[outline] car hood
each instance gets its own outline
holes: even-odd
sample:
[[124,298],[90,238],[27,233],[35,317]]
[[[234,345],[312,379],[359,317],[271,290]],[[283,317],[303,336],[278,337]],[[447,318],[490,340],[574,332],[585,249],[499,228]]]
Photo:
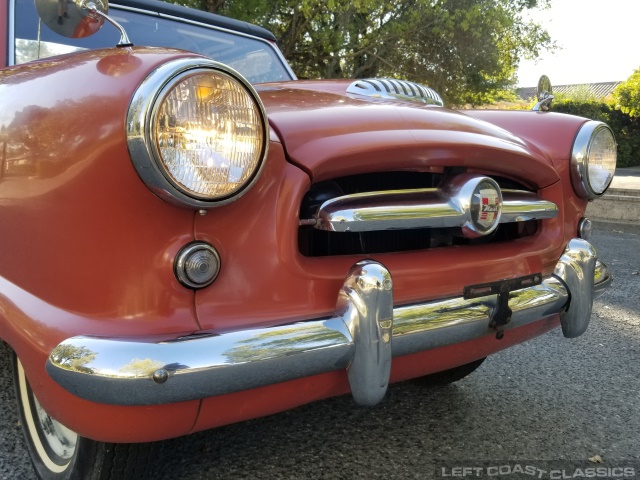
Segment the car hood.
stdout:
[[256,88],[265,106],[271,127],[279,137],[286,151],[288,160],[306,171],[314,182],[363,172],[401,170],[437,171],[447,167],[461,168],[514,178],[533,187],[542,188],[558,181],[559,177],[549,157],[532,144],[500,127],[452,110],[404,100],[386,100],[346,93],[351,80],[328,80],[324,81],[298,81],[257,85]]

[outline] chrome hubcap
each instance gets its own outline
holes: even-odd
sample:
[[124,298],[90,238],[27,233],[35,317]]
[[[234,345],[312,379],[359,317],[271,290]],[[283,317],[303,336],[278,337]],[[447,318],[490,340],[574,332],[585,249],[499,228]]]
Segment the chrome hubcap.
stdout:
[[32,441],[35,452],[46,468],[55,473],[62,473],[67,469],[74,454],[79,437],[76,433],[56,421],[46,412],[32,392],[28,385],[22,365],[18,359],[17,363],[18,371],[18,381],[20,393],[20,399],[24,413],[24,417],[28,434]]
[[53,454],[63,461],[69,460],[74,454],[78,437],[76,433],[64,426],[47,414],[35,396],[32,397],[38,418],[39,426],[44,438],[51,450]]

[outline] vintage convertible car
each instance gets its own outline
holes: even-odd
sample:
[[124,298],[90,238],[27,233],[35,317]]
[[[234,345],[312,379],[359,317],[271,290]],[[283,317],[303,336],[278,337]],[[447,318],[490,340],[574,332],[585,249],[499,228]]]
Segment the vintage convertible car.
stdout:
[[589,323],[593,298],[610,284],[610,273],[588,241],[590,222],[583,216],[587,202],[605,193],[615,171],[616,145],[610,129],[601,122],[544,111],[551,98],[543,98],[537,111],[454,111],[444,108],[439,94],[421,85],[392,79],[298,81],[267,31],[255,26],[151,0],[120,0],[109,9],[101,0],[0,0],[8,19],[0,38],[0,225],[0,337],[13,349],[18,407],[35,470],[44,478],[139,478],[147,460],[143,444],[286,410],[308,402],[351,392],[357,404],[371,406],[383,400],[388,383],[437,373],[439,381],[453,381],[471,372],[486,356],[561,326],[566,338],[581,335]]

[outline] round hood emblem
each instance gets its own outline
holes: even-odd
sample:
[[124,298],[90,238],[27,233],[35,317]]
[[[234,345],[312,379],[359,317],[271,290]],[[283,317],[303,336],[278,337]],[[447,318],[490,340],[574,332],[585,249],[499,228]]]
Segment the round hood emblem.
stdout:
[[471,230],[472,236],[486,235],[494,231],[497,227],[499,223],[503,205],[501,190],[497,183],[492,179],[484,176],[475,186],[469,203],[470,209],[470,221],[468,226]]
[[462,174],[453,178],[449,184],[449,190],[452,202],[460,208],[460,212],[466,219],[461,229],[466,238],[474,238],[490,234],[496,229],[500,221],[503,203],[501,190],[496,181],[491,178],[469,174]]

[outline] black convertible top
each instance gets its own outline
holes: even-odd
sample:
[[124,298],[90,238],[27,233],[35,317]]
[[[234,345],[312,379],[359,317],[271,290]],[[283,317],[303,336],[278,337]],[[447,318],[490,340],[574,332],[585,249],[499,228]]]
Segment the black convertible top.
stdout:
[[117,5],[149,11],[194,21],[255,36],[272,41],[276,41],[275,36],[270,31],[256,25],[203,11],[161,1],[155,0],[115,0],[109,4],[117,7]]

